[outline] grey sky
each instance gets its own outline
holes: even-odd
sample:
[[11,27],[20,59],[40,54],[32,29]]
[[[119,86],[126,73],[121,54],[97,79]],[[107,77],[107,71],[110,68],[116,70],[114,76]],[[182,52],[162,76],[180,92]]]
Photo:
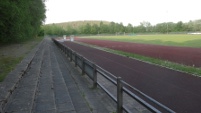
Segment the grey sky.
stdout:
[[151,23],[152,25],[163,22],[176,22],[180,21],[187,22],[191,20],[201,19],[200,10],[201,12],[201,1],[199,0],[47,0],[46,3],[46,7],[47,11],[46,14],[47,18],[45,23],[55,23],[72,21],[85,20],[104,20],[108,21],[121,22],[126,26],[129,22],[133,25],[138,25],[143,21],[147,21]]

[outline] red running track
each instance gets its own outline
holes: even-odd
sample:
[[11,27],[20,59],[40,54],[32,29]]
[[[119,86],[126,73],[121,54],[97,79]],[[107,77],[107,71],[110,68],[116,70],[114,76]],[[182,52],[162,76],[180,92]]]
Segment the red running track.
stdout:
[[124,42],[100,40],[91,39],[81,38],[77,38],[74,40],[81,42],[83,42],[89,44],[95,45],[112,49],[117,50],[119,50],[132,53],[146,56],[150,57],[157,58],[174,62],[190,66],[201,67],[201,48],[180,47],[166,46],[144,44],[134,43]]
[[85,57],[103,68],[116,76],[121,76],[123,80],[135,87],[144,93],[177,112],[186,113],[196,113],[201,112],[200,105],[201,107],[201,78],[197,77],[184,73],[183,73],[165,68],[154,65],[149,64],[136,60],[121,56],[113,54],[107,52],[92,48],[80,45],[76,43],[70,42],[65,42],[65,45],[73,50],[77,52]]

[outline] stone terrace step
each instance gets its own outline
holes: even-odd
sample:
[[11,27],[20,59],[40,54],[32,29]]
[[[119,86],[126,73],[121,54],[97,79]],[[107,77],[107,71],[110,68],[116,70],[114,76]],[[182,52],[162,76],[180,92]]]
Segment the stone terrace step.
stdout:
[[[89,104],[91,111],[91,112],[96,113],[112,113],[116,111],[116,104],[108,97],[106,93],[99,89],[93,89],[92,86],[92,82],[85,74],[84,76],[80,75],[81,71],[80,73],[75,67],[74,69],[74,64],[69,62],[69,59],[66,58],[65,55],[57,55],[58,62],[63,65],[59,65],[64,78],[68,87],[70,86],[69,91],[71,92],[75,89],[72,89],[77,87],[79,88],[79,92],[85,97],[85,101]],[[77,99],[78,98],[73,98],[71,99],[76,101],[74,102],[76,102]],[[75,81],[76,85],[71,83],[73,81]],[[61,53],[57,51],[58,53],[56,54],[61,54]],[[74,93],[78,92],[76,91],[72,92]],[[72,75],[70,76],[65,76],[67,75]],[[74,95],[71,96],[74,97]],[[85,107],[83,106],[82,106],[83,108]],[[87,111],[86,113],[88,113]],[[66,70],[67,69],[69,70]]]
[[[4,111],[9,113],[12,112],[31,112],[33,105],[34,100],[37,86],[38,82],[38,78],[40,73],[41,64],[43,59],[44,49],[40,49],[36,54],[33,59],[30,65],[26,71],[24,75],[21,79],[17,87],[13,92],[6,106]],[[44,48],[45,44],[43,44],[42,43],[41,48]]]
[[32,62],[33,58],[35,55],[40,49],[40,48],[44,41],[43,41],[31,51],[21,62],[22,63],[19,63],[13,71],[11,71],[0,85],[0,112],[4,112],[3,109],[4,109],[6,104],[11,96],[11,95],[17,86],[21,79],[26,73],[27,72],[29,67]]
[[[75,68],[72,65],[69,61],[49,38],[45,38],[41,44],[36,54],[31,54],[33,55],[29,65],[21,78],[17,78],[18,82],[16,86],[11,87],[13,92],[11,92],[6,104],[2,106],[2,113],[6,112],[7,113],[110,113],[115,112],[116,104],[112,102],[108,96],[101,90],[97,89],[92,89],[90,81],[88,80],[86,76],[82,76],[80,72]],[[14,78],[10,81],[16,81]],[[6,83],[3,82],[0,86],[3,87],[1,85]],[[18,73],[19,70],[15,72]]]

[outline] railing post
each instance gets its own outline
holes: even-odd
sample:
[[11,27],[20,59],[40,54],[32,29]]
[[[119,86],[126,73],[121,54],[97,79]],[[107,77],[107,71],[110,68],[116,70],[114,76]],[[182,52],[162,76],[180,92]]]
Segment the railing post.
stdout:
[[66,48],[67,57],[69,57],[69,48]]
[[122,86],[123,88],[122,81],[121,77],[117,77],[117,113],[123,113],[123,108],[122,110],[123,106],[123,89]]
[[66,46],[65,53],[66,57],[68,57],[67,53],[68,54],[67,48]]
[[72,63],[73,52],[71,49],[70,54],[70,60]]
[[66,46],[66,56],[68,59],[68,48]]
[[62,52],[64,52],[64,47],[65,46],[61,45],[62,49]]
[[82,59],[82,75],[86,74],[85,73],[85,72],[84,69],[85,71],[85,67],[84,60],[85,60],[83,56],[81,59]]
[[75,57],[75,67],[77,67],[77,53],[76,52],[74,53]]
[[66,48],[65,46],[64,51],[65,57],[66,55]]
[[97,86],[97,73],[96,66],[97,65],[93,64],[93,88],[96,88]]
[[70,57],[70,49],[68,47],[68,57]]

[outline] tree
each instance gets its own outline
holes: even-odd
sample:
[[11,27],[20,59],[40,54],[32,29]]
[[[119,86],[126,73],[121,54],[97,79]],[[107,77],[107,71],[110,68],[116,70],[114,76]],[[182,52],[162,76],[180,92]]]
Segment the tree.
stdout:
[[128,33],[132,33],[133,31],[133,26],[129,23],[126,28],[126,31],[124,32]]
[[1,14],[0,23],[0,31],[1,29],[0,36],[0,42],[4,43],[13,42],[18,42],[32,38],[36,36],[40,31],[42,22],[44,21],[45,17],[45,8],[44,1],[40,0],[2,0],[0,3],[0,16]]
[[[142,31],[145,32],[146,31],[147,32],[151,31],[151,23],[146,21],[141,22],[140,24],[143,29],[144,30],[145,27],[145,31]],[[144,27],[144,28],[143,28],[143,27]]]
[[109,33],[114,34],[115,32],[115,22],[110,22],[109,27]]
[[91,34],[91,26],[88,22],[83,28],[84,35],[85,34]]
[[144,23],[140,23],[140,25],[139,26],[135,26],[133,29],[134,32],[137,33],[142,33],[146,32],[146,27],[142,24]]
[[[47,33],[47,30],[50,34],[54,34],[54,33],[58,35],[59,34],[65,33],[66,35],[75,34],[97,34],[101,33],[114,34],[121,34],[125,32],[128,33],[152,33],[150,32],[157,33],[165,33],[174,32],[193,31],[201,31],[201,20],[194,20],[196,21],[191,21],[187,23],[179,22],[176,23],[170,22],[159,23],[153,26],[152,26],[150,22],[144,21],[139,24],[141,25],[135,26],[131,26],[133,25],[129,23],[127,26],[124,26],[123,23],[114,23],[116,22],[105,23],[101,21],[99,24],[88,24],[90,23],[84,24],[76,25],[78,27],[75,27],[75,26],[76,23],[72,24],[74,25],[70,24],[64,29],[64,27],[60,25],[50,25],[50,29],[49,27],[44,27],[45,33]],[[0,24],[1,26],[1,22]]]
[[183,23],[184,22],[180,21],[176,24],[175,29],[177,31],[183,31]]
[[122,22],[120,24],[120,32],[123,33],[125,32],[125,28]]
[[65,29],[65,35],[71,35],[74,34],[72,35],[78,34],[78,31],[73,28],[72,26],[68,25],[66,29],[63,28],[64,31]]
[[119,34],[125,32],[125,26],[124,28],[123,23],[118,24],[120,23],[116,23],[115,26],[115,32]]
[[91,34],[98,34],[99,28],[97,24],[93,24],[91,27]]
[[160,23],[156,25],[155,28],[155,32],[166,33],[167,33],[167,23]]
[[190,21],[187,23],[187,25],[189,29],[189,31],[195,31],[193,32],[197,31],[201,31],[201,18],[200,20]]
[[166,22],[167,30],[166,31],[167,33],[172,32],[176,32],[175,28],[176,24],[172,22],[168,22],[167,24]]
[[99,32],[102,33],[109,33],[109,29],[108,25],[104,24],[101,20],[100,25],[100,27]]

